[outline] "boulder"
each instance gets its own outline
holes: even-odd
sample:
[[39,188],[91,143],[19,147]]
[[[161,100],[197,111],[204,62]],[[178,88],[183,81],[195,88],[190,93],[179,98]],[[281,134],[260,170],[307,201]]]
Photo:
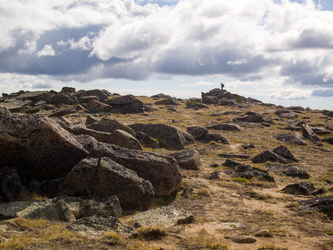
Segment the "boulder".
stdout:
[[141,226],[151,226],[155,225],[160,226],[164,228],[169,228],[181,224],[187,224],[192,223],[194,217],[192,214],[181,208],[176,207],[172,206],[166,206],[159,208],[140,213],[137,214],[127,219],[126,221],[133,223],[133,222]]
[[64,93],[58,93],[51,98],[50,103],[58,106],[65,105],[74,105],[78,103],[77,99],[73,96],[70,96]]
[[61,92],[67,94],[67,95],[76,93],[76,89],[73,87],[68,87],[66,86],[62,88]]
[[168,98],[163,100],[160,100],[154,103],[156,105],[180,105],[179,101],[175,98],[171,97]]
[[119,129],[118,129],[111,135],[112,143],[121,147],[133,149],[138,150],[143,150],[143,149],[138,139],[137,139],[133,136],[127,132]]
[[79,99],[79,103],[86,103],[88,104],[90,102],[95,101],[99,102],[99,98],[96,96],[84,96]]
[[285,113],[281,113],[279,116],[279,118],[293,119],[298,118],[298,115],[296,113],[292,112],[287,112]]
[[52,94],[48,91],[33,91],[31,92],[25,92],[16,97],[16,99],[21,100],[29,100],[33,102],[33,103],[37,103],[39,101],[44,101],[48,102],[51,100]]
[[305,138],[311,140],[313,143],[314,144],[318,146],[322,146],[321,140],[319,138],[307,124],[303,124],[301,128],[302,133]]
[[90,90],[84,91],[86,90],[81,90],[75,93],[76,98],[82,101],[82,98],[88,96],[96,96],[98,100],[98,101],[103,102],[107,100],[110,93],[107,91],[106,93],[104,90],[100,90],[96,89],[94,90]]
[[304,141],[302,136],[298,133],[288,133],[284,134],[281,134],[273,137],[277,140],[284,142],[293,143],[299,145],[306,145],[308,144]]
[[276,171],[281,172],[287,176],[296,177],[303,179],[307,179],[311,177],[310,176],[305,170],[302,170],[293,165],[275,164],[269,164],[271,165],[267,165],[266,168],[271,171]]
[[252,158],[251,161],[254,163],[263,163],[268,161],[275,162],[285,163],[298,162],[298,161],[292,154],[285,146],[279,146],[272,151],[272,150],[267,150]]
[[326,142],[333,145],[333,137],[329,137],[324,139],[321,141]]
[[72,222],[76,220],[74,215],[73,213],[68,206],[63,200],[56,200],[52,202],[50,203],[52,204],[44,204],[44,206],[40,204],[36,206],[30,206],[16,214],[19,218],[20,217],[27,219],[37,219],[56,220],[61,221]]
[[110,112],[112,111],[112,107],[111,106],[104,103],[100,102],[96,100],[91,100],[91,101],[87,103],[87,107],[90,113],[108,112]]
[[329,196],[327,197],[317,198],[308,200],[300,201],[299,202],[300,206],[299,209],[302,210],[314,210],[325,214],[331,219],[333,219],[333,196]]
[[63,116],[77,112],[77,108],[75,107],[68,107],[63,109],[57,110],[55,111],[50,114],[49,117],[58,117]]
[[189,108],[197,110],[202,109],[209,109],[209,106],[206,105],[201,103],[193,103],[195,104],[187,105],[186,107],[187,109],[191,109]]
[[238,166],[242,165],[242,163],[235,161],[231,159],[226,159],[226,160],[222,165],[230,168],[234,168]]
[[87,126],[87,128],[103,132],[113,133],[118,129],[125,131],[134,136],[136,135],[136,134],[132,128],[121,123],[116,120],[107,118],[102,118],[101,120],[95,123],[93,123]]
[[279,155],[280,156],[281,156],[285,159],[290,162],[298,162],[298,161],[294,156],[288,149],[288,148],[283,145],[282,145],[278,147],[274,149],[273,148],[273,152]]
[[125,95],[127,96],[123,96],[117,97],[104,101],[106,104],[111,105],[114,111],[118,111],[124,114],[137,113],[143,113],[144,111],[144,103],[140,100],[132,95]]
[[21,100],[13,99],[9,99],[4,102],[0,102],[0,108],[5,108],[9,110],[11,112],[19,112],[25,107],[34,105],[32,104],[34,103],[30,100]]
[[112,216],[107,213],[99,213],[90,217],[82,218],[74,222],[66,228],[70,230],[78,233],[84,236],[89,237],[102,237],[106,233],[111,231],[119,233],[123,235],[128,236],[134,234],[135,230],[131,227]]
[[159,148],[159,143],[153,138],[140,131],[136,133],[136,137],[139,141],[141,144],[142,145],[145,147],[155,148]]
[[308,182],[298,182],[298,183],[287,185],[289,186],[284,187],[281,191],[287,193],[297,195],[309,195],[315,191],[316,190],[313,184]]
[[270,126],[271,124],[275,124],[272,119],[263,115],[254,114],[244,117],[239,117],[232,120],[235,122],[240,122],[255,123],[259,123],[265,126]]
[[134,131],[138,132],[140,131],[152,137],[163,141],[169,146],[175,149],[179,150],[184,149],[184,147],[195,142],[193,136],[186,132],[176,127],[164,124],[148,124],[136,123],[128,126],[134,130]]
[[100,159],[96,158],[87,158],[78,163],[65,178],[60,188],[60,195],[81,196],[97,196],[106,197],[115,195],[118,197],[122,207],[128,209],[128,208],[141,209],[147,209],[154,194],[154,190],[150,182],[141,178],[133,171],[126,168],[106,157]]
[[18,170],[14,167],[5,167],[0,169],[0,193],[2,193],[8,201],[21,201],[28,200],[32,199],[32,195],[23,184],[21,178],[18,173]]
[[96,122],[98,122],[102,119],[92,116],[93,115],[88,115],[86,119],[86,123],[85,121],[86,126],[87,126]]
[[216,133],[209,133],[207,128],[200,126],[192,126],[187,128],[187,132],[193,136],[195,140],[196,140],[203,143],[208,143],[212,141],[214,141],[225,144],[229,144],[228,140],[220,134]]
[[114,161],[137,173],[142,178],[151,182],[155,191],[155,195],[159,196],[175,194],[181,186],[182,176],[178,164],[174,158],[154,153],[123,148],[113,145],[98,142],[93,138],[89,136],[80,135],[75,138],[90,152],[90,157],[109,157]]
[[87,128],[85,126],[82,122],[79,123],[77,123],[71,124],[70,129],[69,131],[73,134],[76,135],[85,134],[83,135],[88,135],[93,137],[98,141],[106,143],[113,143],[117,145],[119,144],[115,143],[114,137],[112,133],[104,132],[99,131]]
[[25,175],[28,179],[33,178],[41,180],[58,178],[66,175],[79,161],[87,156],[88,152],[80,143],[76,141],[72,135],[51,119],[41,114],[33,115],[13,115],[7,118],[0,120],[0,159],[1,157],[0,167],[11,166],[17,166],[21,173]]
[[254,177],[260,180],[264,181],[275,182],[275,179],[266,171],[262,170],[258,168],[255,168],[250,165],[246,165],[242,164],[243,165],[236,166],[234,170],[237,177],[239,177],[247,179],[253,179]]
[[170,156],[176,159],[176,160],[178,164],[182,169],[191,170],[200,170],[202,166],[201,160],[200,159],[200,155],[198,151],[194,150],[186,150],[184,151],[178,152],[170,154],[168,155]]
[[227,123],[222,123],[218,124],[206,127],[209,129],[221,130],[228,131],[241,131],[241,129],[238,125]]
[[310,177],[310,176],[305,170],[299,169],[295,166],[286,166],[286,167],[283,171],[283,172],[286,176],[297,177],[303,179],[309,179]]

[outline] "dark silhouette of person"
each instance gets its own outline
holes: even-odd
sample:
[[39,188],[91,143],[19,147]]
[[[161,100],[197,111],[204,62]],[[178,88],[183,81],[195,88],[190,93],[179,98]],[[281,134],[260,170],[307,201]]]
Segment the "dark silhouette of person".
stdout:
[[225,85],[223,83],[219,83],[221,84],[221,89],[222,91]]

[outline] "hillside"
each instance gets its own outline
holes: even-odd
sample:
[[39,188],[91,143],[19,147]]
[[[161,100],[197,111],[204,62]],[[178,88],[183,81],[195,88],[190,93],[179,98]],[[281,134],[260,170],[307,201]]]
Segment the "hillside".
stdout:
[[[0,102],[0,121],[1,173],[1,199],[0,248],[55,249],[285,249],[333,249],[333,132],[333,111],[305,109],[301,107],[285,107],[272,105],[217,89],[202,94],[202,99],[182,100],[161,94],[152,97],[140,96],[118,96],[105,91],[77,91],[71,88],[63,88],[62,92],[24,92],[5,95]],[[4,211],[7,205],[24,200],[43,200],[60,196],[109,196],[114,193],[101,192],[110,185],[102,176],[109,176],[109,172],[101,172],[100,181],[96,187],[88,190],[77,187],[86,182],[84,173],[70,180],[73,167],[89,165],[84,171],[88,171],[94,163],[82,163],[82,159],[99,158],[96,169],[107,162],[106,153],[93,155],[87,148],[104,145],[112,162],[112,167],[125,171],[123,167],[132,169],[138,184],[119,184],[117,192],[123,211],[116,216],[133,233],[107,232],[97,236],[85,235],[68,227],[77,217],[72,221],[22,218],[16,215],[6,216]],[[186,210],[186,220],[163,226],[140,226],[132,217],[146,211],[170,206]],[[109,120],[117,121],[117,132],[100,130],[96,124]],[[177,152],[195,153],[185,164]],[[127,198],[122,190],[133,190],[131,198]],[[83,142],[82,134],[97,141]],[[142,133],[150,138],[150,144],[138,135]],[[64,142],[69,142],[59,149],[52,145]],[[144,169],[135,168],[136,160],[140,161]],[[21,153],[21,147],[30,150],[28,155]],[[40,153],[34,155],[35,149],[41,149]],[[135,191],[145,189],[141,195]],[[20,183],[11,185],[14,179]],[[10,170],[16,173],[9,176]],[[35,178],[37,184],[31,184]],[[51,166],[46,171],[45,165]]]

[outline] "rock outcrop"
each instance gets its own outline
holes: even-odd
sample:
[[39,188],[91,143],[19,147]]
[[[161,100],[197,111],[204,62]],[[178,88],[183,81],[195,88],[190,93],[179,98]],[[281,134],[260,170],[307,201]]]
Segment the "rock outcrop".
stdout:
[[167,144],[168,146],[178,150],[184,149],[184,147],[194,142],[194,140],[193,136],[186,132],[176,127],[164,124],[150,124],[136,123],[128,126],[137,132],[142,132],[150,136],[159,140],[161,140]]

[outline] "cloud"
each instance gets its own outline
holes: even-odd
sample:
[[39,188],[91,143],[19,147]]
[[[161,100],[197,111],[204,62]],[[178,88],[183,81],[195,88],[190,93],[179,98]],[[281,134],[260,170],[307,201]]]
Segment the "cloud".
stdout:
[[54,56],[55,54],[55,52],[53,48],[52,49],[52,45],[45,45],[43,49],[37,52],[37,56],[39,57],[46,56]]
[[[21,1],[14,0],[5,0],[0,3],[0,25],[2,32],[0,43],[0,72],[5,73],[32,75],[43,75],[57,81],[92,81],[97,79],[118,78],[140,80],[159,75],[170,76],[179,75],[202,76],[219,75],[248,82],[268,78],[283,79],[284,83],[304,86],[329,87],[333,86],[333,32],[332,11],[320,11],[318,3],[311,0],[302,1],[248,0],[221,1],[211,0],[123,0],[100,0],[96,1],[86,0],[77,1],[73,0],[46,1],[42,0]],[[293,92],[285,91],[275,95],[276,98],[302,98],[308,96],[308,92],[298,95]]]
[[[331,89],[321,89],[315,90],[312,92],[312,96],[321,97],[333,97],[333,88],[329,88]],[[333,101],[332,104],[333,106]]]

